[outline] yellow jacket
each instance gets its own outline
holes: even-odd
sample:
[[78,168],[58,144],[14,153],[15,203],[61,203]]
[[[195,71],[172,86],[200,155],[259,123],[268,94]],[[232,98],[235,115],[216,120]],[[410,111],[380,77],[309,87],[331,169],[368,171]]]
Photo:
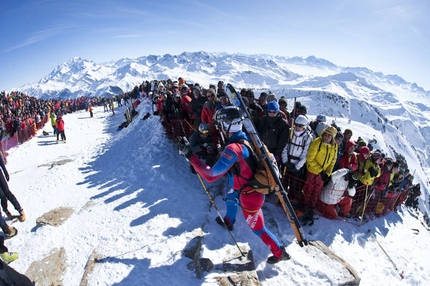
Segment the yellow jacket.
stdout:
[[335,165],[338,151],[338,147],[336,143],[332,140],[331,144],[323,143],[321,135],[311,142],[307,155],[307,170],[313,174],[317,175],[323,171],[329,176],[330,176],[332,172]]
[[[374,179],[380,176],[381,172],[379,165],[373,163],[373,162],[370,156],[366,161],[364,168],[364,173],[360,180],[360,182],[364,184],[365,185],[372,185],[374,181]],[[373,177],[370,174],[368,170],[372,167],[378,172],[377,176]]]

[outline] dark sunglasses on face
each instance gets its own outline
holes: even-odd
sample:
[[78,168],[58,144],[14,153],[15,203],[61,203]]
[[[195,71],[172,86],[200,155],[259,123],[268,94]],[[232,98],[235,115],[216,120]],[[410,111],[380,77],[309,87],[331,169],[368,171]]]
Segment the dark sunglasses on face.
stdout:
[[293,124],[297,127],[301,127],[300,128],[304,127],[304,125],[300,124]]

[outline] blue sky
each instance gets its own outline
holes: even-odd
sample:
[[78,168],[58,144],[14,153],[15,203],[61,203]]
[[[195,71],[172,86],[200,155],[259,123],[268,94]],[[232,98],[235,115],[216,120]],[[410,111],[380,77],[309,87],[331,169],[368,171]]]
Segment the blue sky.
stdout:
[[365,67],[388,74],[396,74],[430,91],[430,18],[430,1],[426,0],[359,0],[320,0],[298,1],[282,0],[250,1],[240,0],[194,1],[178,0],[172,1],[102,0],[1,0],[0,5],[0,90],[7,90],[38,81],[49,73],[58,65],[76,56],[97,62],[103,62],[127,57],[132,58],[149,55],[177,54],[196,51],[281,55],[306,57],[312,55],[328,60],[339,66],[354,66]]

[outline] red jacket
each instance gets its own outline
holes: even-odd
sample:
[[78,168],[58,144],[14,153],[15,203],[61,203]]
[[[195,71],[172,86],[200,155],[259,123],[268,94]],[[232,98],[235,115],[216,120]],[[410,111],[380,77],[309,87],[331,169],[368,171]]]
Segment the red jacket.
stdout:
[[348,149],[353,146],[355,146],[355,143],[351,140],[350,140],[346,142],[345,154],[340,158],[338,169],[345,168],[349,168],[355,171],[358,169],[358,164],[357,155],[353,152],[352,154],[348,154]]
[[389,187],[391,183],[390,184],[391,174],[391,170],[386,167],[384,163],[381,167],[381,175],[375,179],[373,184],[376,191],[380,192],[383,191]]
[[56,121],[56,126],[59,132],[65,131],[64,130],[64,120],[63,122],[62,118],[58,118]]

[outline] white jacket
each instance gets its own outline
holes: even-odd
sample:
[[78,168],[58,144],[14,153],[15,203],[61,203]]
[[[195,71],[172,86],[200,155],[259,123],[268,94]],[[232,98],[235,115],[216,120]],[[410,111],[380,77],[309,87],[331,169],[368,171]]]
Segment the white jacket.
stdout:
[[[332,173],[331,179],[321,192],[320,196],[320,200],[325,203],[331,205],[337,204],[342,198],[345,191],[348,187],[349,182],[344,179],[345,175],[350,171],[346,168],[342,168]],[[353,197],[356,191],[354,187],[348,190],[349,196]]]
[[281,155],[282,161],[285,165],[289,158],[291,163],[295,164],[297,170],[303,167],[306,162],[306,158],[309,147],[312,141],[312,137],[309,131],[306,128],[303,132],[298,132],[294,130],[292,140],[285,146]]

